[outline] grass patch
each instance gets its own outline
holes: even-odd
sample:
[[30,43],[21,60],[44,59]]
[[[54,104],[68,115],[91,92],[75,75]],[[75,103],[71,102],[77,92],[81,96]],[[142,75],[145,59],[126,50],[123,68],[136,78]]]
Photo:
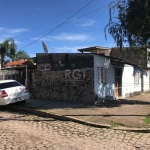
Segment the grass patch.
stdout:
[[120,124],[116,122],[114,122],[116,121],[111,121],[111,127],[116,127]]
[[145,117],[144,120],[145,123],[150,124],[150,115],[149,115]]

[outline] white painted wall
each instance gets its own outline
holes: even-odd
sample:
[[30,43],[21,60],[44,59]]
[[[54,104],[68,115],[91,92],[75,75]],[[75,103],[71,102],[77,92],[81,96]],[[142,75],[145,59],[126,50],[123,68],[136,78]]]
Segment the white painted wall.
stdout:
[[149,91],[150,89],[150,84],[149,77],[149,73],[150,72],[146,71],[143,73],[144,87],[144,91]]
[[[139,84],[134,84],[134,66],[129,65],[125,65],[124,67],[122,81],[122,96],[123,98],[128,97],[129,97],[131,93],[138,92],[142,91],[141,90],[141,75],[140,76],[139,80]],[[142,70],[143,76],[143,85],[144,85],[143,87],[144,91],[148,91],[149,89],[149,75],[147,71],[145,69],[144,73]],[[140,68],[139,70],[136,70],[141,74],[141,72]]]
[[[94,56],[94,89],[95,93],[98,97],[99,98],[105,98],[105,96],[109,96],[113,97],[114,100],[115,98],[114,92],[115,82],[115,75],[114,70],[115,72],[114,66],[110,63],[110,59],[106,57],[95,55]],[[139,84],[137,85],[134,84],[134,66],[129,65],[125,64],[123,68],[122,66],[123,71],[122,74],[122,98],[129,97],[130,95],[131,94],[135,92],[140,92],[141,90],[141,75],[139,79]],[[98,77],[98,67],[105,67],[106,69],[106,84],[100,83],[99,84]],[[149,75],[147,71],[145,70],[143,73],[144,91],[148,91],[149,89]],[[138,71],[141,73],[141,72],[139,69]]]
[[129,97],[131,93],[133,93],[135,91],[141,91],[141,81],[140,84],[136,85],[134,83],[134,67],[130,65],[125,65],[123,69],[122,80],[122,95],[123,99],[125,97]]
[[[99,98],[104,98],[106,96],[112,96],[114,100],[114,81],[115,83],[114,78],[114,67],[111,65],[110,60],[111,59],[102,56],[94,55],[94,87],[95,93],[98,97]],[[106,84],[100,83],[99,84],[98,77],[98,67],[105,67],[106,69]]]

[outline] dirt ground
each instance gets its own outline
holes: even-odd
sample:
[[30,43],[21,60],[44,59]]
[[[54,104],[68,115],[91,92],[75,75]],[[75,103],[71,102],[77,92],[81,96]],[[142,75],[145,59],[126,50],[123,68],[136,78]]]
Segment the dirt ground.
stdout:
[[60,115],[64,116],[68,116],[81,119],[87,121],[101,124],[116,125],[121,125],[129,127],[139,128],[146,127],[150,127],[149,125],[145,123],[144,118],[148,115],[150,114],[150,94],[144,94],[126,99],[122,99],[114,101],[110,101],[97,105],[98,106],[92,105],[88,105],[76,103],[59,102],[55,101],[36,99],[32,99],[28,101],[26,101],[28,102],[22,106],[35,109]]
[[148,115],[150,114],[150,94],[144,94],[146,95],[142,95],[126,99],[122,99],[115,101],[107,102],[100,104],[97,106],[83,106],[71,108],[56,108],[45,110],[48,112],[52,112],[52,113],[61,115],[65,116],[69,116],[81,119],[86,121],[98,123],[102,124],[106,124],[113,125],[113,123],[112,122],[129,127],[139,127],[137,128],[144,127],[150,127],[144,122],[144,118]]

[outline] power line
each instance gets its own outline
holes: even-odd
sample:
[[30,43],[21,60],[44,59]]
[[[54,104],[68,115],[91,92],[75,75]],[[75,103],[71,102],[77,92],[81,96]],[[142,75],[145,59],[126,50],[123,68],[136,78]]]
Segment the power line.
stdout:
[[83,17],[93,13],[102,9],[109,6],[110,5],[106,5],[104,6],[90,12],[79,17],[76,19],[79,19]]
[[72,10],[85,3],[86,2],[88,1],[83,1],[85,2],[81,3],[78,5],[62,13],[55,17],[54,17],[51,19],[47,21],[42,23],[43,24],[39,24],[39,25],[34,27],[27,31],[15,37],[16,38],[21,36],[27,33],[28,32],[29,32],[47,23],[54,20],[55,19],[59,17]]
[[102,30],[97,32],[96,33],[84,41],[78,44],[77,46],[81,45],[89,40],[101,32],[102,32]]
[[[84,41],[78,44],[77,46],[81,45],[89,40],[101,32],[102,32],[102,30],[97,32],[96,33]],[[78,19],[79,19],[85,16],[95,12],[108,6],[107,4],[106,6],[104,6],[93,11],[84,15],[79,17]]]
[[[100,7],[100,8],[94,10],[81,16],[80,17],[76,18],[76,20],[80,19],[81,18],[85,17],[86,16],[96,12],[106,7],[108,7],[108,5],[105,5],[106,6]],[[48,31],[42,32],[42,33],[35,34],[33,36],[37,36],[40,35]],[[30,37],[32,37],[32,36],[29,36],[24,39],[23,39],[23,41],[28,40]],[[64,25],[67,24],[66,22]],[[69,23],[69,22],[68,23]],[[49,31],[49,30],[48,30]]]
[[93,0],[92,0],[85,5],[85,6],[78,10],[78,11],[68,18],[63,22],[50,31],[36,40],[25,46],[19,49],[22,49],[29,46],[38,41],[52,32],[64,24],[69,20],[72,18],[82,10],[90,4]]

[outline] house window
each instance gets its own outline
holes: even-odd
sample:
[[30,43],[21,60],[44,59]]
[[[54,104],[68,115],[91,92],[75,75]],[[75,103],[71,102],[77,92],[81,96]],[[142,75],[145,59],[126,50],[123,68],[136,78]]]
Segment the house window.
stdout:
[[45,66],[40,66],[40,70],[45,70]]
[[50,70],[51,68],[51,66],[49,65],[44,66],[46,67],[46,70]]
[[106,83],[106,68],[102,67],[98,67],[98,82],[101,83]]
[[135,85],[139,84],[139,80],[140,74],[139,72],[135,72],[134,75],[134,84],[137,84]]
[[51,65],[49,64],[45,65],[40,65],[40,71],[46,71],[51,69]]

